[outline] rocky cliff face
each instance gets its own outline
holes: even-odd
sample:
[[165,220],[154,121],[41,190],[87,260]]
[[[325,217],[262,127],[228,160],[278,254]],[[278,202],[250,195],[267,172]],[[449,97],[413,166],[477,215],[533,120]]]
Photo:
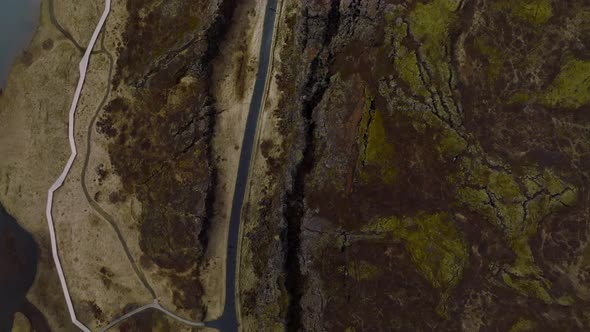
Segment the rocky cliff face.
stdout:
[[199,262],[207,245],[207,229],[213,213],[212,206],[216,175],[211,149],[211,142],[216,113],[210,91],[211,64],[223,37],[235,5],[233,1],[219,1],[215,3],[204,1],[161,2],[157,1],[128,1],[127,8],[131,16],[128,20],[125,36],[125,45],[121,45],[120,55],[113,81],[114,96],[98,124],[99,131],[110,138],[109,153],[115,171],[121,178],[123,190],[110,196],[110,200],[124,200],[130,195],[137,197],[142,206],[142,213],[139,219],[140,245],[144,255],[142,263],[152,262],[157,265],[173,285],[174,304],[181,309],[201,308],[202,289],[198,277]]
[[276,75],[281,98],[275,114],[282,143],[267,154],[268,177],[272,178],[248,211],[248,221],[256,225],[247,232],[257,283],[242,295],[243,313],[263,329],[282,326],[291,331],[486,330],[584,329],[590,326],[587,315],[589,286],[587,275],[588,221],[588,132],[590,104],[590,7],[585,1],[504,0],[354,1],[294,1],[283,5],[279,46],[282,50]]

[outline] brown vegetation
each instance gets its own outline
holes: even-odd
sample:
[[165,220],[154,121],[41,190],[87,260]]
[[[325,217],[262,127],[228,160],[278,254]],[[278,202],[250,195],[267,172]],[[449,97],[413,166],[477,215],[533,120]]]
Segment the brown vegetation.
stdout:
[[233,1],[223,1],[218,8],[211,8],[206,1],[161,2],[155,1],[129,1],[126,6],[130,14],[125,34],[125,45],[121,45],[116,74],[113,81],[117,97],[110,102],[98,123],[98,130],[110,139],[109,152],[115,172],[121,177],[124,193],[113,193],[110,197],[112,203],[124,200],[127,195],[135,195],[143,206],[139,222],[141,248],[146,256],[141,262],[154,262],[167,274],[173,285],[174,302],[180,309],[201,309],[201,289],[195,264],[199,262],[206,247],[208,223],[212,215],[211,206],[215,177],[210,146],[216,112],[210,92],[210,62],[216,51],[216,44],[221,38],[233,10]]
[[[587,236],[588,231],[587,158],[588,99],[584,95],[590,86],[586,69],[590,35],[584,25],[590,22],[589,7],[579,1],[564,3],[550,0],[514,1],[435,1],[297,2],[287,5],[283,20],[281,63],[277,75],[282,98],[274,115],[280,119],[281,153],[277,156],[266,141],[260,148],[267,161],[269,184],[259,190],[262,195],[250,209],[248,221],[255,224],[247,235],[258,279],[257,287],[244,292],[242,305],[247,316],[255,317],[260,329],[275,328],[278,322],[288,330],[339,331],[390,330],[504,330],[541,327],[548,328],[588,329],[589,323],[583,312],[588,309]],[[283,270],[277,270],[277,255],[282,255]]]

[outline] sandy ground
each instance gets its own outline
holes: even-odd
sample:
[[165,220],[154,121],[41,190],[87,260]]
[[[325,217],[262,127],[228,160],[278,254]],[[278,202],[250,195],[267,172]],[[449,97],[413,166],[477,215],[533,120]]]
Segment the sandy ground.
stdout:
[[45,206],[47,190],[59,173],[69,152],[67,140],[66,121],[69,106],[78,76],[77,69],[80,55],[73,45],[59,34],[51,25],[48,15],[47,1],[43,1],[40,25],[26,53],[21,56],[13,66],[4,92],[0,98],[0,170],[0,199],[8,210],[34,237],[39,246],[40,255],[36,280],[28,296],[29,300],[45,314],[51,327],[57,331],[68,331],[72,330],[65,308],[65,303],[51,256],[50,245],[45,216]]
[[217,102],[216,109],[220,112],[216,120],[216,129],[213,146],[217,161],[218,179],[215,208],[217,213],[211,229],[209,245],[206,258],[209,267],[202,275],[202,280],[205,291],[208,310],[207,320],[211,320],[221,315],[223,308],[223,301],[225,294],[225,264],[228,227],[243,135],[258,66],[258,58],[266,3],[260,0],[254,1],[242,1],[233,16],[246,19],[234,20],[235,23],[220,48],[220,55],[214,63],[214,82],[213,93]]
[[[72,1],[56,0],[54,3],[54,12],[56,20],[61,24],[63,28],[67,30],[78,43],[81,46],[85,48],[87,46],[95,27],[95,22],[97,22],[97,15],[104,10],[104,1]],[[117,1],[113,1],[114,5],[117,6]]]
[[[281,33],[286,2],[280,0],[275,26],[273,61],[269,70],[270,81],[266,87],[267,91],[264,100],[264,107],[259,117],[250,173],[244,206],[258,207],[259,200],[263,197],[261,192],[266,188],[270,188],[273,184],[269,183],[266,174],[269,168],[267,161],[259,149],[261,142],[266,141],[272,142],[276,149],[270,152],[271,156],[279,153],[278,149],[281,145],[282,137],[278,131],[278,120],[274,111],[278,106],[280,95],[277,84],[276,77],[279,73],[280,56],[281,46],[284,37]],[[256,278],[253,268],[252,259],[253,253],[248,239],[242,236],[255,227],[255,211],[248,209],[244,211],[245,215],[241,230],[238,294],[242,294],[256,286]],[[241,315],[242,330],[247,331],[255,331],[257,326],[251,317]]]
[[[42,311],[55,331],[74,330],[69,322],[62,291],[53,264],[45,212],[47,190],[61,171],[69,155],[69,146],[67,138],[67,114],[78,77],[78,64],[81,54],[49,21],[48,2],[44,0],[40,25],[30,46],[13,67],[5,90],[0,99],[0,177],[0,198],[9,212],[34,236],[40,248],[40,259],[36,281],[28,295],[29,300]],[[103,54],[95,54],[92,59],[76,118],[76,138],[79,156],[64,186],[55,194],[54,215],[61,259],[79,319],[92,328],[102,325],[119,315],[126,303],[151,303],[151,298],[136,278],[111,228],[92,211],[81,190],[80,179],[88,124],[105,93],[108,73],[108,58]],[[63,0],[55,0],[56,19],[82,44],[86,43],[103,9],[102,4],[82,6]],[[124,17],[124,3],[114,1],[112,14],[107,23],[107,48],[114,49],[117,39],[111,31],[116,31]]]
[[[146,304],[153,300],[149,292],[143,286],[134,271],[112,226],[90,206],[82,190],[81,181],[82,168],[87,151],[86,146],[89,125],[107,90],[109,63],[106,55],[96,54],[92,58],[77,112],[75,132],[76,143],[79,154],[64,185],[55,195],[54,214],[62,263],[79,319],[92,329],[103,326],[120,315],[128,304]],[[114,2],[110,16],[104,31],[106,35],[105,46],[108,50],[113,50],[121,30],[117,28],[126,17],[124,3]],[[131,213],[141,209],[135,204],[135,211],[123,206],[113,216],[128,243],[138,236]],[[95,147],[95,139],[101,137],[95,133],[93,137],[92,148],[99,153],[92,154],[88,169],[88,182],[94,183],[93,178],[96,174],[94,163],[96,156],[105,158],[105,154]],[[106,191],[115,191],[119,183],[114,179],[103,185]],[[72,22],[75,27],[80,22]],[[138,262],[139,254],[134,256]]]

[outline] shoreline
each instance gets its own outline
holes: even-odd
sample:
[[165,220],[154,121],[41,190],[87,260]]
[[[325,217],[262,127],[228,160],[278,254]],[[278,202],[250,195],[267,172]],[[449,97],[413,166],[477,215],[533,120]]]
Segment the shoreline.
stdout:
[[54,192],[56,192],[64,183],[66,178],[70,171],[78,153],[76,146],[74,135],[74,127],[75,115],[84,85],[92,51],[109,14],[111,9],[111,0],[105,0],[105,9],[95,29],[90,41],[87,49],[79,64],[79,79],[75,94],[69,112],[69,119],[68,132],[71,154],[69,159],[63,171],[56,181],[49,189],[47,202],[46,213],[51,241],[53,258],[55,263],[70,316],[73,323],[83,331],[91,332],[82,322],[78,320],[65,278],[62,266],[60,261],[52,214]]
[[[40,24],[42,3],[43,0],[28,0],[26,1],[16,1],[11,4],[4,4],[3,6],[9,7],[5,10],[10,10],[10,6],[24,6],[28,8],[16,11],[24,14],[16,15],[18,19],[9,23],[8,25],[7,21],[0,26],[5,32],[7,36],[20,35],[16,38],[6,37],[6,45],[0,45],[0,48],[7,48],[4,54],[0,54],[0,88],[0,95],[8,82],[12,69],[21,56],[28,50],[36,34]],[[15,29],[18,33],[14,33]]]
[[[47,325],[54,331],[77,331],[70,322],[66,310],[66,304],[62,293],[53,291],[59,282],[55,268],[50,260],[50,249],[47,225],[43,213],[47,189],[61,163],[62,154],[66,149],[61,137],[63,125],[62,114],[66,111],[78,77],[77,70],[80,54],[63,36],[52,23],[49,7],[54,0],[40,0],[36,25],[27,44],[15,57],[8,71],[0,95],[0,153],[3,157],[0,163],[0,198],[7,212],[17,220],[20,226],[32,235],[39,251],[36,274],[33,284],[25,295],[30,307],[35,307],[47,320]],[[19,324],[29,319],[14,320]],[[49,162],[53,158],[57,158],[58,162]],[[73,23],[66,21],[68,25]]]
[[[2,245],[2,250],[0,250],[0,258],[2,266],[10,268],[4,272],[3,284],[0,284],[0,290],[5,296],[0,302],[0,330],[6,329],[10,326],[14,327],[14,322],[9,319],[18,313],[22,314],[31,323],[35,317],[29,317],[22,306],[27,302],[26,295],[31,288],[37,273],[37,262],[39,254],[38,245],[31,234],[19,224],[17,220],[8,213],[0,201],[0,245]],[[6,280],[7,275],[13,277]]]

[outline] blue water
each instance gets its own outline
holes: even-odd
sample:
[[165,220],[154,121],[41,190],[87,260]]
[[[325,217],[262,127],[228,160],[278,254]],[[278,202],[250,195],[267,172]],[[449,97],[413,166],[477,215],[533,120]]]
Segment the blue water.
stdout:
[[26,47],[29,43],[35,31],[38,22],[40,7],[40,0],[0,0],[0,88],[4,87],[11,66],[17,57]]
[[12,316],[25,301],[25,297],[34,280],[37,268],[38,250],[37,245],[31,234],[21,227],[13,217],[8,214],[0,203],[0,331],[9,331],[12,324]]

